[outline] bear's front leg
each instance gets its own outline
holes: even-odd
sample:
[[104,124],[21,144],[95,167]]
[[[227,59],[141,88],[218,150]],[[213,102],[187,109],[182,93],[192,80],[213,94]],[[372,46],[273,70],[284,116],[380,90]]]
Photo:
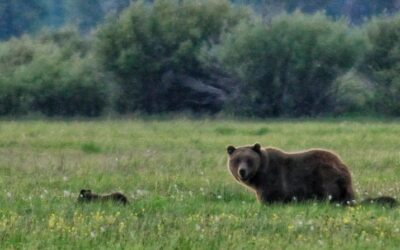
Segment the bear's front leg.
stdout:
[[261,191],[257,191],[256,194],[258,201],[262,203],[268,204],[278,202],[288,202],[288,201],[283,193],[275,190],[276,191],[271,190],[267,191],[263,190]]

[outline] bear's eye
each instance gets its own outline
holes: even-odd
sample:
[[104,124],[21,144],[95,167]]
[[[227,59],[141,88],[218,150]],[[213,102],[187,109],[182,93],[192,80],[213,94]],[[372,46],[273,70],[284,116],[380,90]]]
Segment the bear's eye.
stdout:
[[237,158],[233,160],[234,165],[239,165],[240,164],[240,160],[241,159]]
[[247,162],[248,166],[252,166],[253,162],[251,159],[247,159]]

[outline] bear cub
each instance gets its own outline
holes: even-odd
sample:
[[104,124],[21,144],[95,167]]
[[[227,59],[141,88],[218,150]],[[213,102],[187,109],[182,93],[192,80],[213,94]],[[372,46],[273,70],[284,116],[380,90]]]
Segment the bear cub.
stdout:
[[94,193],[93,194],[91,190],[82,189],[78,197],[78,202],[84,202],[103,201],[111,201],[119,203],[125,205],[129,202],[125,195],[121,194],[123,193],[116,192],[109,194],[102,195]]
[[351,175],[347,167],[336,154],[322,149],[314,149],[306,151],[293,153],[287,153],[276,148],[262,148],[258,143],[251,146],[236,147],[232,146],[227,146],[228,160],[228,167],[230,172],[237,181],[254,191],[259,201],[264,203],[315,200],[327,200],[344,204],[353,204],[355,197],[353,189]]

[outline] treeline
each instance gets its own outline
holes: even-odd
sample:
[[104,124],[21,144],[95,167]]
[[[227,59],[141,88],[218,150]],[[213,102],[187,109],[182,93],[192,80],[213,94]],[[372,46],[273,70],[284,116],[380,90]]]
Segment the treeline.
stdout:
[[305,14],[299,11],[265,18],[246,7],[219,0],[197,1],[179,1],[157,0],[152,3],[134,2],[117,17],[109,18],[90,36],[82,36],[81,28],[64,28],[57,31],[43,31],[34,36],[23,36],[0,43],[0,115],[22,115],[32,113],[39,113],[49,116],[98,116],[109,112],[158,114],[168,112],[225,113],[243,116],[272,117],[283,116],[297,117],[302,116],[337,115],[350,113],[400,115],[400,16],[374,18],[360,27],[351,26],[344,20],[334,20],[323,13]]
[[260,14],[264,16],[273,16],[284,11],[290,13],[297,10],[311,14],[320,11],[333,18],[344,18],[353,24],[360,24],[368,20],[371,16],[378,15],[390,15],[399,11],[400,7],[400,0],[372,0],[368,1],[362,0],[316,0],[318,1],[303,0],[232,0],[233,3],[245,4],[253,7]]
[[86,34],[94,27],[101,23],[109,16],[116,15],[130,4],[131,0],[42,0],[0,0],[0,40],[6,40],[12,37],[18,37],[23,34],[28,33],[36,33],[44,28],[51,29],[57,29],[66,25],[73,25],[79,28],[80,34]]
[[[6,40],[12,37],[18,37],[26,33],[32,34],[38,32],[43,29],[49,29],[56,30],[66,25],[72,25],[77,26],[81,34],[86,34],[90,33],[91,29],[103,23],[108,17],[117,15],[132,3],[139,0],[30,0],[0,0],[0,40]],[[270,18],[281,13],[286,12],[291,13],[298,10],[304,13],[312,14],[319,11],[334,19],[345,18],[352,24],[360,24],[364,22],[374,15],[390,15],[400,10],[400,0],[373,0],[369,1],[361,0],[320,0],[316,1],[294,0],[230,0],[230,2],[236,5],[244,5],[253,8],[257,13],[265,18]],[[152,4],[155,0],[142,0]]]

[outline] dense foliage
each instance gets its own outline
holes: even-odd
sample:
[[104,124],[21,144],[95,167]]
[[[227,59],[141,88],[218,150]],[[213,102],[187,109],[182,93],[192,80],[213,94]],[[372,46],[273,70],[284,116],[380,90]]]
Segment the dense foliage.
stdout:
[[244,100],[237,100],[241,104],[233,103],[240,113],[247,112],[259,116],[276,116],[287,115],[291,116],[310,115],[315,115],[332,111],[335,103],[335,91],[333,87],[334,79],[353,66],[360,54],[362,47],[362,40],[351,34],[349,29],[344,22],[332,22],[325,16],[321,14],[309,16],[299,13],[291,15],[283,15],[275,18],[269,23],[262,22],[242,25],[227,37],[219,49],[219,56],[221,61],[243,80]]
[[[92,29],[103,22],[107,16],[118,14],[134,0],[28,0],[0,0],[0,40],[4,40],[14,36],[19,36],[26,32],[30,33],[38,31],[45,27],[59,28],[66,24],[76,24],[80,29],[81,33],[86,34]],[[305,13],[314,13],[320,11],[324,11],[328,16],[336,18],[345,17],[352,23],[357,24],[363,23],[368,18],[375,15],[389,15],[398,11],[400,7],[400,0],[371,1],[357,0],[323,0],[315,1],[293,0],[229,0],[235,4],[247,5],[254,8],[256,12],[265,17],[276,15],[286,11],[290,13],[296,10],[300,10]],[[148,3],[155,2],[152,0],[142,0]]]
[[25,37],[18,40],[14,39],[0,45],[0,114],[25,114],[29,112],[40,112],[49,116],[60,115],[70,116],[74,115],[95,116],[101,114],[106,102],[106,91],[101,73],[93,62],[92,56],[88,55],[88,44],[78,36],[76,32],[66,30],[55,34],[47,33],[36,39]]
[[168,73],[172,72],[196,76],[207,74],[204,70],[199,59],[199,55],[201,48],[218,42],[221,33],[229,31],[233,27],[241,20],[247,18],[247,13],[231,6],[227,1],[212,0],[199,2],[187,1],[182,2],[165,0],[160,0],[151,5],[140,2],[136,3],[126,10],[118,20],[110,22],[101,29],[98,34],[98,43],[97,50],[102,62],[117,78],[121,90],[117,109],[122,112],[139,110],[151,113],[173,110],[183,105],[176,104],[176,100],[186,101],[183,97],[179,98],[180,89],[172,84],[168,84],[163,81],[163,77]]
[[[282,1],[281,5],[291,13],[266,16],[259,7],[253,12],[241,4],[251,4],[255,6],[279,6],[273,1],[235,1],[233,5],[226,0],[182,1],[136,1],[129,6],[129,0],[88,1],[82,5],[77,2],[47,1],[0,1],[0,39],[12,38],[0,43],[0,115],[15,115],[38,113],[50,116],[100,116],[105,110],[123,113],[135,112],[154,114],[183,111],[215,113],[220,111],[237,115],[265,117],[276,116],[295,116],[341,115],[349,113],[399,115],[400,103],[398,96],[400,92],[399,76],[400,66],[399,41],[400,15],[375,18],[360,27],[350,25],[344,20],[336,20],[323,13],[307,14],[323,6],[330,6],[331,1],[317,1],[321,6],[299,1],[300,11],[291,12],[294,1]],[[25,32],[37,30],[39,25],[48,22],[53,29],[71,22],[77,30],[69,28],[41,31],[33,35],[21,35]],[[24,16],[16,10],[22,10],[33,15]],[[370,8],[384,9],[383,3]],[[116,14],[106,18],[107,12]],[[97,30],[88,35],[95,25]]]
[[361,67],[364,72],[373,79],[375,96],[374,101],[375,107],[378,112],[396,116],[400,115],[400,30],[400,16],[395,16],[397,17],[374,20],[367,25],[367,36],[369,43],[369,47],[366,52],[365,58]]

